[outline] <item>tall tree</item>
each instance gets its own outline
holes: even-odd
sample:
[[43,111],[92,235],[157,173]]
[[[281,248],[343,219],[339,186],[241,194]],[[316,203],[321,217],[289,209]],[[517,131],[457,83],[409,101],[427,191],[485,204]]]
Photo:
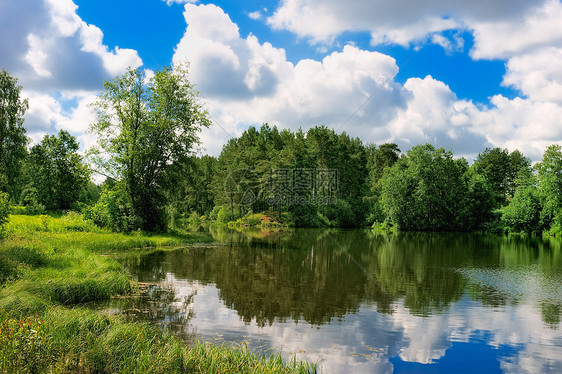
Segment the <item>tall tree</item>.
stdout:
[[[128,195],[133,214],[139,218],[142,228],[149,231],[162,230],[166,225],[164,194],[167,188],[173,188],[172,177],[181,174],[170,172],[185,165],[199,139],[198,134],[202,127],[208,127],[210,122],[193,86],[189,81],[187,68],[178,66],[173,69],[166,66],[148,79],[142,70],[132,70],[110,82],[106,82],[95,106],[98,114],[97,122],[91,126],[91,131],[98,136],[98,147],[92,154],[97,155],[96,163],[108,174],[120,181],[122,190]],[[104,153],[109,157],[103,158]]]
[[22,87],[17,85],[17,79],[10,76],[3,68],[0,72],[0,191],[7,191],[13,201],[19,197],[19,186],[18,179],[20,175],[21,166],[26,154],[26,149],[27,141],[25,128],[23,126],[25,112],[28,108],[28,100],[20,98]]
[[552,228],[559,232],[562,232],[562,146],[558,145],[552,145],[547,148],[544,154],[541,162],[536,165],[538,179],[542,205],[541,218],[541,225],[544,229],[548,229]]
[[374,189],[382,176],[385,168],[390,167],[399,160],[400,151],[401,152],[397,144],[393,143],[385,143],[377,147],[372,147],[368,157],[369,179],[370,179],[371,189]]
[[512,198],[515,191],[517,175],[521,169],[530,168],[530,160],[524,156],[517,149],[510,154],[507,149],[495,148],[486,148],[486,150],[478,155],[474,163],[477,172],[487,177],[493,189],[497,208],[506,205],[509,199]]
[[368,188],[365,194],[365,201],[369,210],[369,215],[366,222],[370,225],[375,222],[380,222],[384,221],[385,217],[383,210],[381,199],[381,188],[380,181],[384,173],[385,169],[389,168],[397,162],[401,151],[396,143],[386,143],[379,146],[372,144],[366,146],[366,151],[368,175]]
[[28,183],[28,188],[35,188],[39,202],[51,211],[57,211],[69,209],[73,203],[77,202],[83,189],[87,186],[90,174],[87,167],[78,153],[79,145],[75,137],[61,129],[58,135],[46,135],[41,142],[31,148],[26,167]]
[[446,151],[442,148],[436,149],[430,144],[414,146],[410,151],[391,167],[386,170],[381,180],[383,206],[388,217],[402,230],[425,231],[444,231],[471,230],[466,225],[467,208],[466,203],[469,190],[465,176],[468,166],[464,159],[453,160],[452,152]]

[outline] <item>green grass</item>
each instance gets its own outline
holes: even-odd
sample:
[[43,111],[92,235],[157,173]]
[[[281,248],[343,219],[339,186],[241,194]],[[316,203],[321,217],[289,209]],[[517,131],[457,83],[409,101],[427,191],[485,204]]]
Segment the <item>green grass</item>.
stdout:
[[209,372],[222,373],[295,373],[315,372],[314,366],[299,362],[285,362],[279,354],[267,357],[250,353],[246,348],[200,344],[186,346],[176,337],[141,322],[126,322],[115,316],[110,317],[100,312],[81,308],[79,304],[131,293],[131,283],[123,268],[113,259],[102,254],[118,252],[125,254],[142,252],[149,248],[160,248],[210,242],[209,238],[201,235],[176,233],[172,234],[148,235],[139,232],[130,234],[115,233],[98,228],[77,214],[72,213],[61,216],[11,216],[6,228],[7,236],[0,244],[0,373],[36,372],[165,373],[205,373]]

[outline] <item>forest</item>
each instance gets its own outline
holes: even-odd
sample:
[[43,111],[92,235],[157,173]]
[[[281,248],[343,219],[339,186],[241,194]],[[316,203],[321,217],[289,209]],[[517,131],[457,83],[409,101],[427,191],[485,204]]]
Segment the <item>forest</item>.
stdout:
[[[477,231],[499,233],[562,233],[562,147],[554,143],[545,150],[541,161],[534,164],[518,150],[485,147],[471,164],[451,151],[428,144],[417,145],[403,151],[396,143],[372,144],[322,126],[293,131],[266,124],[249,128],[238,137],[229,139],[218,157],[196,154],[200,130],[211,125],[211,121],[185,67],[165,68],[148,78],[142,70],[133,70],[106,83],[94,106],[98,117],[89,130],[97,139],[96,146],[81,155],[78,140],[64,129],[30,147],[23,118],[29,104],[21,96],[22,87],[3,69],[0,74],[0,225],[5,225],[10,214],[37,214],[76,211],[99,227],[122,232],[136,231],[161,232],[175,228],[179,222],[209,221],[237,226],[273,225],[299,227],[373,227],[378,229],[410,231]],[[106,180],[98,185],[91,180],[96,173]]]

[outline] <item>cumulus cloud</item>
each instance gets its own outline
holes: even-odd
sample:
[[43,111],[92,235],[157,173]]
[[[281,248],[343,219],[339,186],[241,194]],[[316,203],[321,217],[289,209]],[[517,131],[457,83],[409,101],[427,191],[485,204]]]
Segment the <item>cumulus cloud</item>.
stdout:
[[502,84],[517,88],[526,96],[534,101],[547,101],[556,102],[562,105],[562,71],[559,66],[562,66],[562,48],[548,47],[529,54],[514,57],[507,62],[507,71]]
[[29,109],[26,115],[26,126],[29,136],[35,141],[39,141],[46,132],[65,129],[84,139],[83,133],[92,121],[93,116],[88,105],[102,87],[103,82],[123,73],[130,66],[134,68],[141,66],[142,62],[136,51],[117,47],[111,51],[103,42],[103,33],[97,26],[87,24],[76,14],[77,6],[70,0],[30,0],[25,2],[9,0],[0,3],[0,24],[6,37],[0,38],[0,66],[19,79],[19,83],[24,87],[23,95],[29,98]]
[[[222,9],[213,5],[199,5],[187,4],[184,15],[188,26],[173,58],[176,63],[186,59],[191,61],[192,79],[206,97],[211,114],[218,125],[203,133],[203,141],[209,152],[218,155],[221,145],[231,136],[237,136],[250,125],[259,125],[264,122],[294,129],[325,125],[377,143],[394,140],[405,150],[414,145],[427,142],[453,150],[458,155],[472,158],[486,147],[507,147],[512,150],[517,148],[535,159],[540,158],[546,146],[562,139],[560,98],[561,78],[558,67],[561,61],[560,50],[554,47],[538,49],[532,53],[522,53],[508,61],[504,84],[521,91],[525,97],[510,99],[500,95],[492,97],[488,105],[477,105],[469,100],[459,100],[447,85],[430,77],[409,79],[403,86],[392,79],[398,68],[393,57],[347,45],[320,60],[305,59],[293,64],[288,62],[284,50],[259,41],[254,35],[241,36],[237,26]],[[453,2],[454,6],[473,18],[492,20],[505,19],[502,6],[497,4],[491,13],[483,12],[483,6]],[[454,33],[448,38],[433,33],[432,41],[451,51],[463,48],[463,40]],[[536,9],[517,2],[507,12],[514,18],[531,19]],[[299,5],[300,1],[285,1],[280,8]],[[320,11],[344,10],[328,2],[334,8],[324,7]],[[316,1],[307,1],[305,6],[316,6]],[[439,1],[434,1],[435,8],[450,9],[439,5]],[[451,17],[443,20],[455,23],[459,20]],[[544,7],[553,6],[552,2],[545,2]],[[531,9],[530,15],[521,12]],[[439,22],[432,24],[438,29]]]
[[375,52],[364,51],[350,45],[325,57],[322,61],[302,60],[295,65],[287,61],[285,51],[274,47],[268,43],[262,43],[254,36],[241,37],[237,26],[221,9],[213,5],[188,5],[184,13],[188,27],[176,50],[173,62],[190,61],[191,77],[206,98],[212,115],[220,125],[220,129],[215,129],[210,139],[223,139],[226,134],[238,135],[243,128],[236,125],[260,124],[265,122],[295,129],[299,127],[307,128],[317,125],[339,126],[376,91],[376,96],[355,115],[342,129],[353,133],[357,136],[364,132],[386,132],[381,127],[393,116],[397,108],[404,105],[403,87],[391,80],[397,71],[396,61],[389,56]]
[[456,96],[446,84],[428,76],[424,79],[416,78],[410,78],[403,86],[410,96],[405,109],[399,110],[397,114],[388,124],[391,139],[399,144],[403,144],[405,149],[417,144],[430,143],[448,149],[454,149],[459,156],[467,156],[480,152],[487,146],[491,145],[484,135],[477,133],[473,127],[474,114],[481,113],[471,102],[457,100]]
[[452,0],[434,0],[421,2],[413,0],[399,0],[390,2],[381,0],[359,0],[351,2],[344,2],[337,0],[283,0],[273,15],[267,19],[272,27],[291,31],[316,43],[330,42],[338,35],[345,31],[364,31],[372,33],[372,44],[393,43],[405,45],[424,38],[429,34],[457,28],[470,28],[473,22],[488,22],[495,23],[507,20],[518,20],[531,10],[548,0],[542,0],[531,2],[524,0],[517,0],[506,2],[479,0],[474,1]]
[[[532,7],[522,16],[497,20],[487,20],[475,19],[470,22],[470,26],[473,30],[475,44],[471,54],[474,59],[505,59],[522,54],[529,53],[545,47],[562,47],[562,29],[560,25],[562,18],[562,3],[558,0],[548,0],[544,1],[528,2]],[[511,6],[511,2],[505,2],[506,6]]]
[[506,59],[522,53],[527,53],[541,47],[552,46],[562,47],[562,30],[559,26],[562,18],[562,5],[559,0],[541,0],[533,1],[519,0],[506,2],[481,0],[475,1],[451,0],[436,0],[421,2],[413,0],[399,0],[390,2],[379,0],[361,0],[350,2],[343,2],[336,0],[283,0],[273,15],[266,20],[275,29],[288,30],[315,43],[332,43],[336,37],[346,31],[359,31],[371,33],[371,44],[397,44],[405,46],[426,41],[443,46],[447,50],[462,49],[463,44],[458,37],[447,37],[441,33],[448,30],[464,30],[472,32],[474,39],[474,44],[471,54],[474,59]]
[[[325,41],[346,30],[365,30],[371,33],[373,43],[399,43],[405,45],[421,39],[440,45],[448,51],[463,49],[463,39],[453,31],[442,35],[443,30],[460,29],[473,31],[475,43],[471,54],[473,58],[506,58],[506,69],[503,84],[519,91],[522,97],[510,98],[499,95],[492,97],[488,105],[477,105],[468,100],[459,100],[446,84],[431,77],[412,77],[403,86],[393,79],[399,67],[391,56],[347,45],[319,60],[305,59],[294,63],[288,62],[285,50],[260,41],[255,35],[241,35],[238,27],[222,9],[214,5],[197,5],[187,0],[184,13],[187,28],[175,51],[174,64],[189,61],[192,80],[205,98],[215,126],[203,132],[202,139],[208,152],[216,155],[228,137],[237,136],[250,125],[259,125],[264,122],[293,129],[324,125],[376,143],[395,141],[406,151],[411,145],[427,142],[453,150],[459,155],[470,157],[488,146],[517,148],[535,159],[539,158],[547,145],[561,141],[562,90],[560,30],[555,25],[562,17],[562,6],[559,1],[548,0],[532,2],[518,0],[510,3],[477,1],[471,2],[434,0],[424,5],[404,0],[385,2],[360,0],[348,4],[333,0],[285,0],[267,21],[275,27],[288,29],[316,41]],[[136,51],[117,47],[111,50],[103,44],[103,34],[100,29],[81,20],[76,13],[76,5],[70,0],[31,0],[33,7],[11,0],[0,3],[0,24],[10,30],[11,38],[0,38],[0,65],[19,78],[31,103],[26,125],[34,135],[63,128],[79,135],[94,118],[88,106],[103,81],[121,73],[129,66],[137,67],[143,64]]]

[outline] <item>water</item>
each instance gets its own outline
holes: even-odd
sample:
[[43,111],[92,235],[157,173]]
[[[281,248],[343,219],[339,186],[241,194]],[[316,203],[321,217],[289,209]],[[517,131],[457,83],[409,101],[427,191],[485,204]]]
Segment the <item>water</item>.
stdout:
[[212,237],[226,244],[220,246],[184,249],[131,256],[120,259],[135,279],[148,283],[145,297],[113,300],[103,307],[135,319],[148,320],[174,332],[187,341],[200,340],[218,343],[226,342],[244,345],[257,352],[282,352],[284,356],[316,362],[320,372],[340,373],[347,372],[376,373],[405,372],[562,373],[562,240],[555,238],[546,240],[458,234],[403,233],[392,235],[375,234],[368,230],[317,230],[249,231],[241,232],[211,228]]

